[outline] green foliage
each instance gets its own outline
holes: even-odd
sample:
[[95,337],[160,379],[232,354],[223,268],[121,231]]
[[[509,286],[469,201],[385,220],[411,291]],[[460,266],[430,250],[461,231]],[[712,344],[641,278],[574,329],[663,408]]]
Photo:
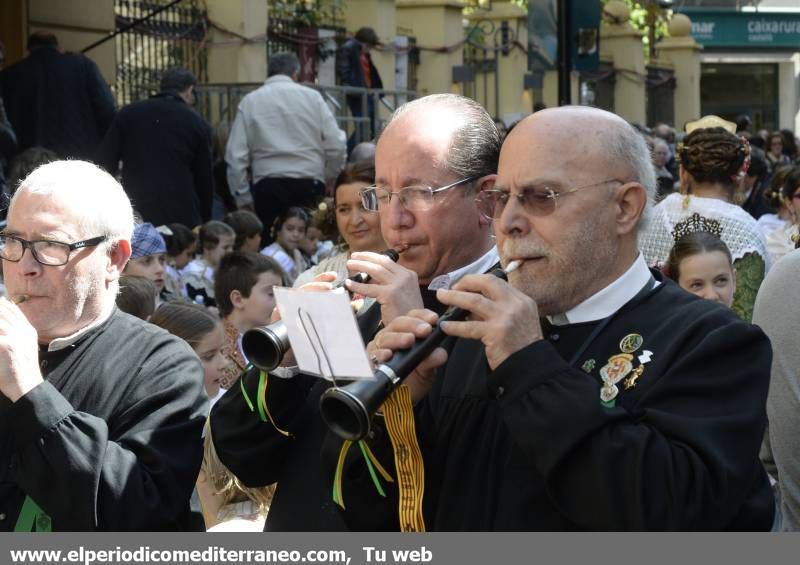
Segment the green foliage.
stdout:
[[269,18],[289,21],[300,27],[339,27],[344,26],[344,10],[345,0],[268,0]]

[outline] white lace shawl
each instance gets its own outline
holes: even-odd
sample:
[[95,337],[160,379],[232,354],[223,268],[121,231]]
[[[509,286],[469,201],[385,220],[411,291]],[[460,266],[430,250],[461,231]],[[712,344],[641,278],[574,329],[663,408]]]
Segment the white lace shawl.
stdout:
[[675,225],[696,212],[704,217],[718,220],[722,228],[721,238],[729,248],[734,261],[753,251],[763,257],[767,271],[771,262],[764,236],[754,219],[740,207],[721,200],[694,196],[690,196],[688,208],[683,206],[684,196],[673,192],[653,208],[647,224],[639,235],[639,248],[649,266],[660,265],[665,262],[674,243],[672,232]]

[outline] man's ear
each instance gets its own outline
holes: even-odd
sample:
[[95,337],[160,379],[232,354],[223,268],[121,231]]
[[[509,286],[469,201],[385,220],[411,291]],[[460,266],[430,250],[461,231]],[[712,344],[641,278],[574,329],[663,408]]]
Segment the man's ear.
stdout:
[[[490,174],[480,178],[476,181],[476,185],[474,197],[478,197],[481,191],[493,189],[496,181],[497,175],[495,174]],[[491,220],[487,219],[482,213],[479,213],[479,227],[487,226],[491,224]]]
[[624,184],[617,189],[615,199],[616,207],[615,214],[615,218],[617,226],[617,234],[624,235],[634,232],[641,219],[646,206],[648,197],[646,189],[636,181]]
[[132,251],[130,241],[122,239],[112,242],[108,255],[108,262],[106,268],[106,278],[108,282],[118,280],[121,275],[131,256]]

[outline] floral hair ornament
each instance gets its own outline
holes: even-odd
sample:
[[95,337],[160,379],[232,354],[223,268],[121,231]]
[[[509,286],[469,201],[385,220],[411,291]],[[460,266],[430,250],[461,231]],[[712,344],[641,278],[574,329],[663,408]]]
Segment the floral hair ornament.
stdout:
[[751,156],[752,152],[750,142],[743,136],[738,136],[742,144],[742,149],[744,153],[745,157],[739,169],[736,174],[732,176],[732,180],[742,180],[746,175],[751,163]]

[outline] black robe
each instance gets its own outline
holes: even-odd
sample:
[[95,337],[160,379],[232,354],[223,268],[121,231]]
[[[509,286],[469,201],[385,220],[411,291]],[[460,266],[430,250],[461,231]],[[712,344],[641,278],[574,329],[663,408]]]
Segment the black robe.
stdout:
[[157,225],[179,223],[191,228],[210,220],[214,188],[213,183],[211,143],[211,128],[205,120],[176,94],[161,93],[146,100],[133,103],[121,109],[108,130],[97,152],[97,162],[115,176],[122,160],[122,184],[134,207],[144,220]]
[[[210,419],[213,443],[220,460],[248,487],[264,486],[278,482],[265,525],[265,531],[343,531],[348,529],[339,508],[332,500],[333,474],[325,463],[337,457],[343,442],[328,430],[320,414],[319,403],[322,393],[331,386],[329,382],[313,376],[300,374],[290,379],[283,379],[270,375],[267,387],[267,406],[276,425],[292,437],[283,436],[269,421],[262,421],[256,409],[251,410],[242,393],[243,386],[251,402],[256,403],[259,379],[258,370],[250,369],[228,390],[213,407]],[[356,319],[364,341],[370,341],[380,325],[380,306],[376,302]],[[442,305],[435,302],[435,292],[420,288],[425,307],[442,311]]]
[[186,529],[192,527],[188,504],[202,460],[202,432],[207,404],[202,388],[202,365],[185,342],[150,324],[116,309],[109,319],[63,350],[42,353],[39,360],[45,380],[13,404],[0,394],[0,530],[13,530],[26,494],[52,519],[52,531],[145,531]]
[[[624,306],[570,367],[569,362],[600,322],[553,327],[545,323],[545,339],[519,350],[491,373],[481,342],[456,340],[431,392],[416,408],[416,429],[425,465],[424,518],[428,531],[599,530],[767,530],[772,524],[774,504],[769,482],[757,456],[766,423],[765,403],[769,379],[771,352],[769,341],[759,328],[739,319],[725,307],[695,297],[654,273],[663,284]],[[378,497],[359,454],[348,457],[343,490],[346,520],[352,529],[398,529],[396,483],[386,484],[388,499]],[[614,407],[601,404],[599,372],[613,356],[621,353],[621,340],[631,334],[641,335],[643,344],[634,353],[633,367],[643,364],[636,358],[645,351],[653,352],[635,385],[627,390],[621,380]],[[379,417],[371,445],[381,463],[396,477],[393,455]],[[336,460],[327,461],[331,473]]]

